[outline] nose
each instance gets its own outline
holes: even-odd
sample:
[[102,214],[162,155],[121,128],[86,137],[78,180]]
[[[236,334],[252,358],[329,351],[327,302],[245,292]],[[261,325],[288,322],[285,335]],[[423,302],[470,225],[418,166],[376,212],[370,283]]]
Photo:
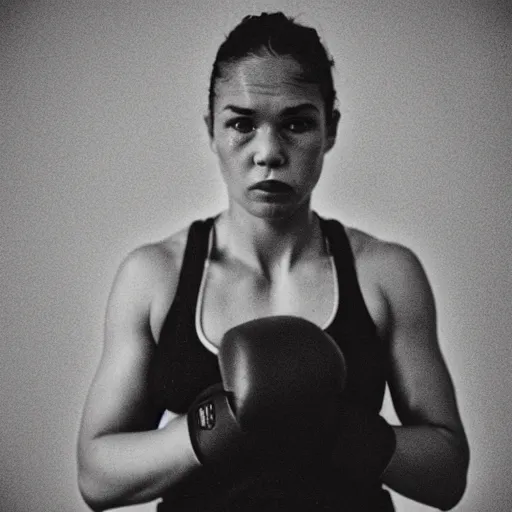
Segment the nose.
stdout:
[[286,161],[286,158],[282,141],[279,134],[275,129],[268,127],[270,128],[261,128],[258,132],[255,142],[254,163],[258,166],[270,168],[278,168],[284,165]]

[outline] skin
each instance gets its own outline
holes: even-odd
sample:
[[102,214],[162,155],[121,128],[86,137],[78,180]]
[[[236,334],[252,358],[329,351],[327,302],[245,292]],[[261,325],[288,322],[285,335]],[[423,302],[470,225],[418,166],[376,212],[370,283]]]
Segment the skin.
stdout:
[[[324,327],[334,308],[334,278],[319,223],[310,206],[311,194],[320,176],[324,157],[335,143],[338,112],[328,125],[318,86],[300,80],[300,66],[293,60],[266,56],[247,59],[231,66],[217,85],[214,116],[206,118],[211,143],[228,190],[229,208],[216,220],[214,249],[208,273],[201,315],[203,331],[212,344],[219,346],[224,331],[242,322],[267,315],[295,314]],[[162,412],[152,409],[147,386],[149,365],[164,320],[175,296],[188,230],[182,230],[162,242],[138,248],[127,257],[117,273],[107,307],[104,350],[85,405],[78,443],[79,485],[84,498],[93,510],[150,501],[201,467],[191,447],[185,416],[171,413],[166,427],[156,430]],[[407,248],[380,240],[357,230],[347,228],[363,296],[383,343],[388,344],[392,360],[391,395],[402,425],[395,427],[398,447],[382,478],[385,484],[406,496],[440,509],[449,509],[459,501],[465,488],[469,454],[450,376],[438,346],[434,298],[427,277],[417,257]],[[252,187],[264,180],[277,180],[288,185],[287,194],[266,194]],[[232,301],[232,296],[244,297],[244,301]]]

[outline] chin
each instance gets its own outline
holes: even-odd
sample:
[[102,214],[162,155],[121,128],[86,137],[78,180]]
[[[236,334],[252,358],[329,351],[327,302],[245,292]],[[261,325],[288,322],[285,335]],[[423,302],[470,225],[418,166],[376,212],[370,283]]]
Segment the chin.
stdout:
[[269,222],[284,221],[292,217],[306,205],[298,204],[276,204],[267,203],[265,204],[252,205],[248,208],[248,212],[252,215],[263,220],[268,220]]

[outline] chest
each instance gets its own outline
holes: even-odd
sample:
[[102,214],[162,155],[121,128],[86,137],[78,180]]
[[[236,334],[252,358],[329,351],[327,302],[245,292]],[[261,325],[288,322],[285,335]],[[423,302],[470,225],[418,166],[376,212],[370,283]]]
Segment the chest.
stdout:
[[[205,270],[202,287],[197,306],[200,323],[204,336],[214,345],[218,345],[224,333],[231,327],[256,318],[275,315],[293,315],[303,317],[326,330],[334,318],[339,308],[343,308],[346,295],[339,293],[346,276],[340,275],[332,258],[326,257],[320,259],[303,263],[291,272],[284,272],[273,280],[269,280],[254,272],[241,268],[212,261]],[[359,270],[363,275],[359,282],[361,292],[367,308],[380,334],[384,335],[386,319],[385,303],[380,296],[376,284],[364,266]]]

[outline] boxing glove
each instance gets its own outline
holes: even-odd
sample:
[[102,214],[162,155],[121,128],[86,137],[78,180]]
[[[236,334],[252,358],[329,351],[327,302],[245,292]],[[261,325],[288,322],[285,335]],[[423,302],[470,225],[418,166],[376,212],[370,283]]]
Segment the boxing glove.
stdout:
[[241,458],[246,457],[254,444],[248,434],[242,431],[237,419],[228,395],[220,382],[208,388],[198,396],[188,411],[187,417],[189,433],[193,449],[200,463],[211,467],[226,468],[231,468],[236,466]]
[[321,425],[330,426],[329,418],[337,396],[343,391],[346,373],[344,358],[338,346],[321,328],[302,318],[290,316],[272,316],[244,323],[228,331],[225,335],[219,350],[219,364],[224,387],[231,397],[238,423],[243,430],[262,440],[261,459],[269,458],[273,464],[281,463],[287,466],[304,463],[312,465],[326,458],[327,439]]
[[222,383],[206,390],[194,403],[187,414],[192,445],[199,460],[204,464],[218,464],[233,465],[242,458],[265,457],[264,452],[273,452],[276,459],[287,449],[287,454],[303,445],[312,443],[312,437],[319,435],[317,415],[325,412],[327,405],[333,405],[336,396],[343,390],[345,379],[345,363],[340,349],[324,331],[312,323],[301,318],[289,316],[274,316],[247,322],[231,329],[225,334],[221,342],[218,356]]
[[311,408],[317,409],[322,403],[334,399],[343,390],[346,372],[344,358],[339,348],[323,330],[305,319],[291,316],[274,316],[247,322],[228,331],[225,335],[219,350],[219,364],[224,387],[233,397],[233,405],[241,428],[248,431],[256,431],[269,428],[275,428],[280,424],[293,425],[299,419],[303,420]]
[[315,453],[324,461],[360,480],[378,479],[390,460],[395,448],[394,430],[379,415],[351,402],[343,393],[346,376],[345,360],[339,348],[323,330],[302,318],[287,316],[274,316],[247,322],[229,330],[224,336],[219,349],[219,364],[223,385],[211,388],[198,399],[189,412],[189,425],[193,445],[200,461],[234,464],[242,457],[251,458],[262,452],[271,452],[276,461],[290,462],[290,453],[298,458],[315,457]]
[[313,458],[317,455],[332,463],[333,469],[340,470],[359,481],[377,481],[388,464],[397,445],[393,428],[379,415],[352,401],[343,393],[347,372],[344,358],[338,346],[322,329],[305,319],[289,316],[275,316],[247,322],[228,331],[224,337],[219,354],[219,363],[225,389],[231,395],[238,423],[243,430],[249,432],[267,433],[267,446],[275,442],[276,447],[297,449],[297,458],[306,455]]

